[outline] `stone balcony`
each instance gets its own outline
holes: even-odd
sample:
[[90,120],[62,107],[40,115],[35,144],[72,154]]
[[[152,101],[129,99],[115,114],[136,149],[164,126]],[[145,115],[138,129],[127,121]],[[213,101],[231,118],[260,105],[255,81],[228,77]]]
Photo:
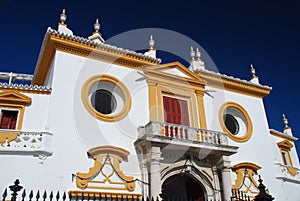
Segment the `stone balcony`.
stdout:
[[284,165],[280,163],[275,163],[276,169],[277,167],[277,171],[276,178],[279,179],[280,179],[286,182],[297,183],[295,184],[300,184],[300,169],[292,166]]
[[227,155],[231,155],[237,152],[237,147],[232,146],[228,145],[228,141],[226,133],[216,131],[201,129],[180,125],[163,122],[151,121],[147,125],[138,127],[139,137],[135,143],[136,145],[147,142],[158,144],[161,146],[163,146],[171,144],[175,146],[182,147],[187,147],[190,149],[204,150],[208,151],[211,155],[216,154]]
[[46,157],[52,155],[52,152],[50,146],[51,144],[52,134],[47,132],[29,132],[25,131],[13,130],[0,129],[0,154],[11,155],[26,155],[41,156]]

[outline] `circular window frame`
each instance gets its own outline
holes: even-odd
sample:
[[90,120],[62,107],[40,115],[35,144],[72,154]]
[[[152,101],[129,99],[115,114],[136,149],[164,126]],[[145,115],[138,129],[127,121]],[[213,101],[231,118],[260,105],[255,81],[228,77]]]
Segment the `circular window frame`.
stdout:
[[[121,81],[114,77],[109,75],[103,74],[99,74],[101,75],[95,75],[89,78],[84,84],[82,88],[81,95],[81,97],[83,104],[89,113],[93,116],[102,121],[109,122],[114,122],[119,121],[126,117],[129,112],[131,108],[131,97],[129,91],[126,87]],[[98,82],[109,82],[113,84],[119,88],[123,94],[124,96],[124,105],[122,109],[116,114],[103,114],[97,111],[92,105],[90,100],[89,99],[89,92],[91,87]]]
[[[219,122],[224,132],[226,132],[229,138],[237,142],[245,142],[249,140],[251,138],[253,130],[253,126],[252,121],[249,115],[245,109],[240,105],[234,102],[225,102],[221,107],[219,111]],[[241,136],[237,136],[237,135],[230,132],[227,128],[225,124],[224,117],[224,113],[228,107],[232,107],[240,111],[244,117],[246,121],[246,123],[247,131]]]

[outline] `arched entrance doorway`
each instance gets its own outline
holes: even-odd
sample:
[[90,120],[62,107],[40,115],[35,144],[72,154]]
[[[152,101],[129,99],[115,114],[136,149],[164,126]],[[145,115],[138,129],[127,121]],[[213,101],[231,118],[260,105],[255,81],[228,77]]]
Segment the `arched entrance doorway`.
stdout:
[[179,200],[205,201],[204,197],[204,193],[203,189],[199,183],[192,177],[187,174],[179,174],[172,176],[165,180],[163,184],[163,191],[167,199],[166,200],[170,199]]

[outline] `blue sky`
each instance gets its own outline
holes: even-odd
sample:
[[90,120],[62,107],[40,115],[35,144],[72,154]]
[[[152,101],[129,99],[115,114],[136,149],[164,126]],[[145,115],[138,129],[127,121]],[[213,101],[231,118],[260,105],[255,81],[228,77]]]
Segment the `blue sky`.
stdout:
[[[273,87],[271,94],[264,98],[267,115],[270,127],[281,131],[283,127],[282,120],[282,113],[286,114],[295,136],[300,137],[300,108],[298,104],[299,99],[298,78],[300,71],[299,67],[300,27],[300,2],[296,0],[280,1],[263,1],[256,0],[230,1],[143,1],[139,0],[117,1],[62,1],[54,0],[32,1],[0,0],[0,19],[1,31],[0,35],[1,53],[0,71],[11,71],[23,73],[33,73],[43,37],[48,26],[56,28],[61,10],[65,8],[68,16],[67,23],[76,35],[87,37],[93,32],[93,24],[96,18],[99,18],[101,25],[101,32],[105,39],[126,31],[143,28],[161,28],[171,30],[182,34],[192,39],[202,46],[213,60],[220,72],[247,80],[251,77],[249,65],[253,63],[260,78],[260,82]],[[163,58],[165,62],[173,59]],[[300,143],[297,142],[298,150],[300,150]]]

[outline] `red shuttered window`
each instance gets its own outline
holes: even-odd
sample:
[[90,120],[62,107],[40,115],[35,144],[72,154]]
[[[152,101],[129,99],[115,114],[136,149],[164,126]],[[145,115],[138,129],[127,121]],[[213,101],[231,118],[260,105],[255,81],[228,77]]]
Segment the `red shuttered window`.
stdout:
[[187,101],[185,100],[173,98],[171,97],[163,96],[164,114],[164,116],[165,122],[170,123],[188,126],[190,125],[189,120],[189,114]]
[[18,116],[18,111],[2,110],[1,109],[0,124],[0,129],[16,129],[17,118]]

